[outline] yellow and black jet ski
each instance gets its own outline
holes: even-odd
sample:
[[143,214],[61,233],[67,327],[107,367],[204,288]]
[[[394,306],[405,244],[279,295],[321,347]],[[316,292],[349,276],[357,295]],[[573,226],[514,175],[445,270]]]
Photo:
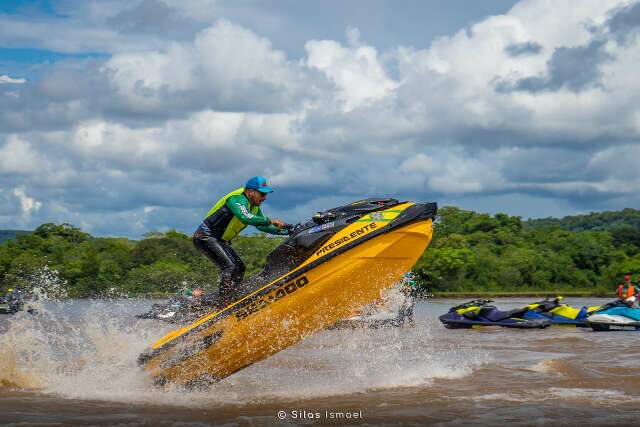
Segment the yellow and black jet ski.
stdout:
[[224,378],[297,342],[316,331],[326,328],[375,300],[383,289],[389,288],[410,270],[429,244],[432,234],[432,222],[437,212],[437,203],[420,204],[387,198],[362,200],[317,214],[310,221],[296,226],[289,237],[268,256],[266,268],[259,274],[243,283],[244,296],[225,308],[208,314],[189,325],[173,331],[160,339],[138,357],[139,362],[158,384],[173,383],[189,386],[205,384]]

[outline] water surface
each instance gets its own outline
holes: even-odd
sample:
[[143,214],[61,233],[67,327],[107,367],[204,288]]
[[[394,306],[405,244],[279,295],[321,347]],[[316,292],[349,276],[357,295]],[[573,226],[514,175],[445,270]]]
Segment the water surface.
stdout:
[[[416,326],[375,330],[322,330],[301,343],[229,377],[205,391],[189,392],[179,389],[159,390],[136,364],[137,354],[172,327],[156,321],[135,319],[132,315],[145,311],[152,301],[138,300],[97,301],[77,300],[61,303],[47,302],[36,317],[24,313],[0,318],[0,423],[18,425],[77,425],[166,426],[339,424],[362,425],[494,425],[507,422],[511,425],[609,425],[638,424],[640,417],[640,334],[633,332],[596,333],[582,328],[555,327],[543,330],[523,330],[492,328],[468,330],[450,330],[443,328],[436,317],[461,300],[429,300],[416,303]],[[498,306],[506,309],[530,303],[536,298],[497,299]],[[575,306],[601,304],[609,300],[576,298],[565,301]],[[361,418],[343,419],[347,413]]]

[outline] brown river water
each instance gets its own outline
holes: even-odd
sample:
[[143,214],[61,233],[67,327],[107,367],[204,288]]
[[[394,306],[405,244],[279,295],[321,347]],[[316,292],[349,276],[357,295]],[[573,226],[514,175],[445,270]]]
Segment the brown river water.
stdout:
[[[0,317],[0,425],[30,426],[99,425],[135,426],[282,425],[498,425],[640,425],[640,334],[635,332],[595,332],[582,328],[554,327],[543,330],[519,330],[496,328],[448,331],[436,318],[459,300],[422,300],[415,307],[416,326],[373,330],[325,330],[202,391],[159,390],[137,366],[135,357],[149,344],[171,328],[155,321],[133,319],[133,315],[144,311],[152,302],[139,300],[83,301],[44,304],[36,317],[23,313]],[[535,298],[497,299],[498,307],[507,309],[533,302]],[[565,302],[575,306],[603,304],[609,300],[569,298]]]

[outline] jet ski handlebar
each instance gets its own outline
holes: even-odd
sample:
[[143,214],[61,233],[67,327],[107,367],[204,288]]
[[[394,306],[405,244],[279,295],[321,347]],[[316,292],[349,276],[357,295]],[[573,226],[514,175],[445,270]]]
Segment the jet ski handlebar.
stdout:
[[319,212],[315,214],[312,218],[313,222],[319,225],[327,223],[332,221],[336,219],[337,217],[333,212],[325,211],[323,212]]
[[468,308],[474,306],[483,306],[491,303],[495,301],[487,299],[476,299],[471,301],[470,301],[451,308],[450,311],[455,311],[461,309]]
[[285,223],[283,228],[287,230],[290,235],[293,234],[294,234],[298,231],[301,226],[301,224],[300,223],[296,224],[293,224]]

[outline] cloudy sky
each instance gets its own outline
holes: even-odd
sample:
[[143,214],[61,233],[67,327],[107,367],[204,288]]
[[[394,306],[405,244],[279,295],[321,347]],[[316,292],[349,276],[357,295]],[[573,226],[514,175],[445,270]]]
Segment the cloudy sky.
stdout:
[[44,222],[69,222],[97,235],[139,236],[147,231],[173,228],[190,233],[216,199],[258,173],[269,177],[276,190],[264,206],[267,213],[295,223],[316,211],[367,196],[392,196],[401,199],[431,201],[489,213],[504,212],[529,218],[640,206],[640,2],[625,0],[392,0],[273,0],[1,0],[0,5],[0,228],[31,229]]

